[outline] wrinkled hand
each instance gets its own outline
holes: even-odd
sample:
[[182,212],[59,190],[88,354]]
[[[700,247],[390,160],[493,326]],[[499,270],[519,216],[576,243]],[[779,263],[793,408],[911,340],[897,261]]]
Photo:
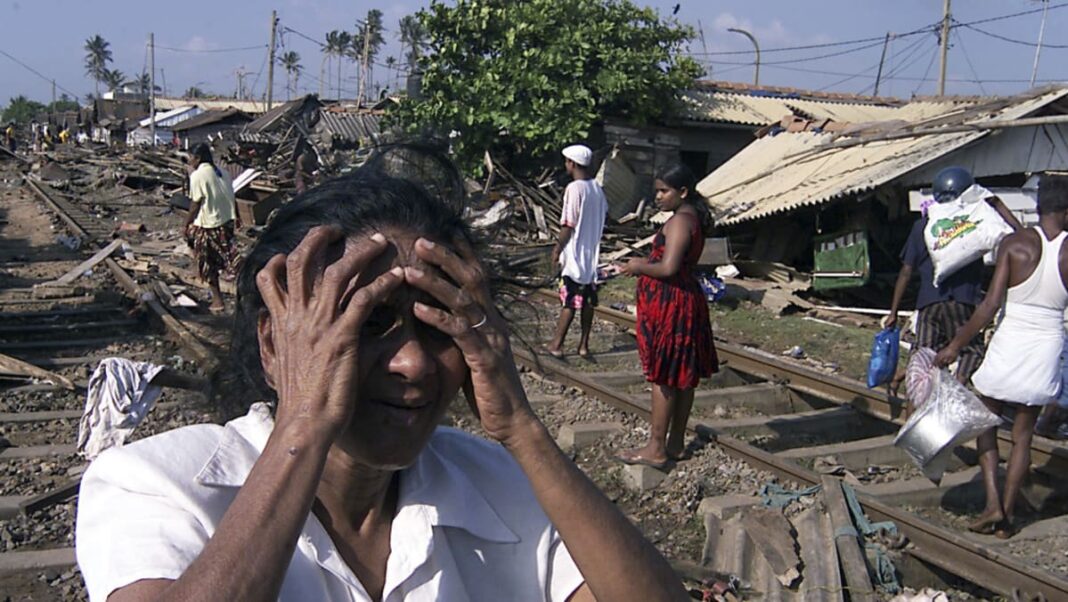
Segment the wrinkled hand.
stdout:
[[934,360],[934,365],[941,368],[945,368],[951,365],[958,358],[960,351],[958,347],[951,343],[938,352]]
[[268,350],[272,359],[271,380],[279,399],[275,418],[278,426],[300,423],[323,432],[332,439],[347,425],[356,404],[358,346],[360,329],[368,315],[403,281],[403,270],[395,268],[362,287],[355,289],[354,284],[359,275],[385,248],[385,238],[378,234],[356,241],[347,239],[342,257],[326,266],[327,247],[343,238],[342,230],[331,226],[321,226],[312,229],[289,255],[274,256],[257,275],[256,282],[269,313],[271,340]]
[[636,258],[628,261],[627,263],[620,266],[620,272],[628,276],[636,276],[640,275],[640,267],[648,262],[644,259]]
[[[418,319],[452,337],[461,352],[470,371],[470,380],[465,391],[487,434],[498,441],[507,444],[521,431],[522,427],[536,420],[527,400],[511,352],[507,325],[495,307],[480,264],[466,241],[455,240],[456,252],[425,239],[419,239],[414,247],[417,256],[434,268],[426,271],[410,267],[405,269],[405,278],[410,285],[424,291],[445,306],[445,310],[415,302],[414,313]],[[443,271],[459,288],[444,278]]]

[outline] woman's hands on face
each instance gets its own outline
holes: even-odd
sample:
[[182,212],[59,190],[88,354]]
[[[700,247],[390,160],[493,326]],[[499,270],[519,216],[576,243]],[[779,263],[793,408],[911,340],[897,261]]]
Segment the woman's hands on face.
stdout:
[[[405,268],[405,278],[410,285],[425,292],[445,306],[446,310],[416,302],[413,310],[417,318],[451,336],[461,351],[470,370],[470,392],[474,397],[474,404],[484,429],[489,436],[506,445],[522,432],[524,426],[536,421],[525,394],[511,352],[507,325],[495,307],[480,264],[465,240],[455,240],[457,252],[422,238],[413,245],[417,256],[433,268],[426,270],[411,267]],[[459,287],[444,278],[441,272],[448,275]]]
[[[386,247],[386,240],[380,233],[364,238],[346,240],[342,257],[327,266],[327,248],[343,238],[342,230],[331,225],[312,228],[291,254],[274,256],[257,275],[256,282],[269,314],[270,344],[263,361],[279,399],[275,418],[278,427],[298,423],[333,440],[347,424],[356,404],[358,347],[361,326],[376,306],[404,281],[404,272],[397,266],[364,286],[354,289],[355,280]],[[264,340],[265,317],[261,317],[261,347]]]

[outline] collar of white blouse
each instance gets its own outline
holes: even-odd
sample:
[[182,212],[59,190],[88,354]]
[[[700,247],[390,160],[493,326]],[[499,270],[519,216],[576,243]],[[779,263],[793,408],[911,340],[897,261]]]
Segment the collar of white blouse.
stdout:
[[[490,503],[460,467],[435,450],[432,440],[413,465],[401,472],[398,506],[391,530],[391,552],[387,565],[386,586],[383,597],[415,573],[434,553],[434,527],[452,527],[462,529],[479,538],[496,543],[517,543],[521,540],[503,521]],[[195,478],[198,484],[216,487],[241,487],[265,445],[273,427],[273,421],[268,405],[254,404],[247,416],[228,423],[217,447]],[[363,590],[355,576],[343,561],[322,525],[312,513],[308,518],[298,543],[321,566],[352,586]]]

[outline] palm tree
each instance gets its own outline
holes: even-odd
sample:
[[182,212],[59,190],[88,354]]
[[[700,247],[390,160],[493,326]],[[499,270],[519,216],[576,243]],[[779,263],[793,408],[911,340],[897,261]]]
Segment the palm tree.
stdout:
[[394,77],[390,78],[394,81],[387,86],[393,88],[396,81],[397,66],[398,62],[395,56],[388,56],[385,60],[385,65],[393,74],[394,72]]
[[337,89],[339,100],[341,96],[341,83],[342,59],[350,45],[351,40],[351,36],[348,32],[335,30],[326,34],[326,43],[323,52],[328,57],[333,57],[338,60],[337,77],[338,84]]
[[426,41],[426,31],[417,17],[413,15],[409,15],[402,18],[399,23],[399,35],[402,46],[408,48],[405,57],[409,70],[414,70]]
[[290,100],[290,92],[296,94],[296,83],[303,68],[300,64],[301,56],[294,51],[289,51],[281,55],[279,62],[285,70],[287,75],[287,101]]
[[[143,95],[149,95],[152,85],[151,76],[146,72],[142,72],[140,75],[124,83],[123,85],[134,87]],[[160,92],[160,87],[156,85],[155,90]]]
[[107,69],[107,65],[112,61],[112,52],[109,47],[109,43],[98,34],[87,39],[83,48],[86,52],[85,61],[86,74],[95,82],[96,87],[95,91],[97,96],[99,96],[99,86],[100,82],[104,81],[104,74]]
[[[355,60],[360,60],[364,65],[364,69],[361,73],[360,82],[359,100],[362,102],[365,91],[369,89],[368,82],[373,81],[372,72],[373,62],[384,43],[383,33],[383,12],[377,9],[370,9],[367,14],[366,19],[358,25],[357,31],[352,40],[352,55]],[[366,47],[366,56],[363,55]]]
[[101,77],[101,81],[107,86],[109,91],[114,91],[121,88],[126,79],[125,75],[119,70],[105,69]]

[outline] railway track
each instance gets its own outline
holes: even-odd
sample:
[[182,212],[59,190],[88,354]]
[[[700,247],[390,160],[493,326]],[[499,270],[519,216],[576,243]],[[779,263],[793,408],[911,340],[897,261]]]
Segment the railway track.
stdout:
[[[197,363],[205,367],[214,356],[170,312],[112,258],[104,259],[83,275],[77,266],[111,241],[111,224],[94,217],[43,184],[27,179],[22,189],[6,188],[0,224],[4,234],[0,239],[0,470],[0,591],[16,599],[83,599],[84,591],[74,566],[73,527],[76,494],[86,463],[76,450],[78,424],[83,408],[88,377],[98,361],[114,355],[174,367]],[[170,389],[137,434],[143,436],[205,418],[200,391],[206,381],[175,370]],[[76,250],[58,243],[54,235],[65,231],[81,242]],[[74,274],[67,284],[54,284],[65,274]],[[61,226],[53,232],[53,217]],[[27,376],[26,363],[36,375]]]
[[[802,485],[820,485],[822,475],[814,469],[814,459],[834,457],[846,468],[858,472],[873,464],[901,465],[903,477],[914,476],[903,453],[890,445],[892,434],[903,421],[901,401],[847,379],[830,376],[765,353],[717,342],[720,358],[728,377],[698,390],[688,430],[713,438],[720,448],[748,464]],[[949,473],[938,488],[921,478],[905,478],[858,488],[858,497],[867,515],[874,521],[893,521],[910,542],[908,555],[997,594],[1022,599],[1041,596],[1049,600],[1068,600],[1068,580],[1016,558],[995,546],[969,537],[911,512],[905,507],[936,508],[948,498],[959,507],[973,505],[982,491],[975,479],[974,456],[964,449],[953,473]],[[650,410],[647,393],[639,390],[642,381],[635,351],[619,350],[626,345],[617,344],[601,356],[605,371],[592,372],[518,346],[514,353],[521,364],[566,385],[573,386],[618,409],[647,418]],[[1066,449],[1051,441],[1036,441],[1033,454],[1037,480],[1056,485],[1064,481]],[[725,419],[713,417],[709,409],[734,402],[762,408],[760,415]],[[635,325],[633,315],[598,307],[597,316],[631,333]],[[1048,513],[1064,513],[1057,498],[1064,490],[1044,489],[1045,498],[1033,496],[1049,505]],[[559,302],[552,293],[540,292],[539,300]]]

